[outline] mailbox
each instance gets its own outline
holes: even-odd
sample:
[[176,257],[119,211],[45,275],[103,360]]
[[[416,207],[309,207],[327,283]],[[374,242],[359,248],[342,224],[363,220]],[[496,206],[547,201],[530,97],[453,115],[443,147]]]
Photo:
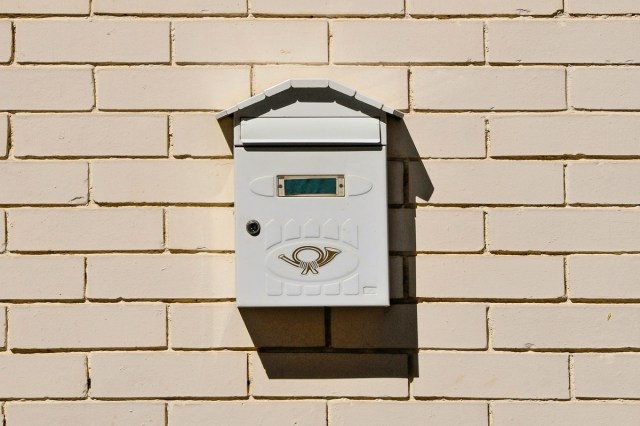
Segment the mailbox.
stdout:
[[291,306],[387,306],[389,301],[387,211],[386,150],[387,136],[386,125],[388,116],[403,116],[399,112],[330,80],[293,79],[283,82],[218,114],[218,120],[232,118],[234,127],[236,251],[237,304],[242,307]]

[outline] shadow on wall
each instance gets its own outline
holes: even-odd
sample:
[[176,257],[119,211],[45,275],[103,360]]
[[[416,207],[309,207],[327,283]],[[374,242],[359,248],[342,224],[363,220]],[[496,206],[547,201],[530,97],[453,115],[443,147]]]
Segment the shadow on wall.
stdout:
[[[415,262],[416,244],[415,199],[429,200],[434,189],[422,162],[413,162],[409,183],[407,170],[410,159],[420,159],[404,120],[389,118],[388,180],[390,206],[389,215],[389,227],[391,306],[386,308],[241,308],[240,312],[255,346],[267,376],[271,379],[415,378],[419,375],[417,359],[418,345],[418,323],[415,293]],[[401,195],[393,192],[402,191]]]

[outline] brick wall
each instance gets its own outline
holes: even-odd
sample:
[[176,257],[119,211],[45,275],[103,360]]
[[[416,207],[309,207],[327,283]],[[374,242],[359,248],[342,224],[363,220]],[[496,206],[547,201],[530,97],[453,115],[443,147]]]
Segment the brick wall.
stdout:
[[[0,413],[6,426],[119,425],[405,425],[638,425],[640,421],[640,223],[640,6],[637,0],[324,0],[109,0],[0,0]],[[238,311],[234,303],[233,158],[214,113],[283,80],[295,77],[329,77],[408,113],[391,127],[389,182],[392,307],[388,309],[282,309]]]

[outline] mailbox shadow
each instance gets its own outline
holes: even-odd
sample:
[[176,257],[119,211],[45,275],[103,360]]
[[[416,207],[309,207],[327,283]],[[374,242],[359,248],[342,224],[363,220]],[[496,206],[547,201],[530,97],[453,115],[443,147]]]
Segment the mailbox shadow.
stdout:
[[417,357],[419,343],[417,302],[415,297],[416,199],[429,200],[434,188],[404,121],[389,116],[388,176],[390,191],[402,191],[402,196],[390,193],[389,228],[391,306],[382,308],[373,307],[341,308],[241,308],[240,312],[257,351],[259,360],[269,379],[399,378],[410,378],[419,376]]

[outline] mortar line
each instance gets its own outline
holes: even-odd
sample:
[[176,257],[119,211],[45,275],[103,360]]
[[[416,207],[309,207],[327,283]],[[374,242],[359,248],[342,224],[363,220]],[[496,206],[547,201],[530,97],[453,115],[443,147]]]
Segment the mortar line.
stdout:
[[83,263],[84,269],[83,273],[84,279],[84,286],[83,290],[84,302],[88,302],[87,296],[88,276],[88,257],[84,255],[83,259]]
[[573,354],[569,354],[568,359],[568,366],[569,384],[569,388],[570,400],[574,401],[576,400],[575,387],[574,361],[574,356]]
[[175,23],[172,21],[170,21],[170,25],[169,44],[170,52],[169,61],[172,67],[177,65],[175,55],[175,39],[176,41],[175,32]]

